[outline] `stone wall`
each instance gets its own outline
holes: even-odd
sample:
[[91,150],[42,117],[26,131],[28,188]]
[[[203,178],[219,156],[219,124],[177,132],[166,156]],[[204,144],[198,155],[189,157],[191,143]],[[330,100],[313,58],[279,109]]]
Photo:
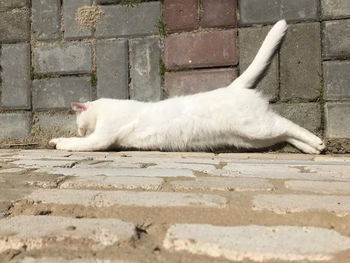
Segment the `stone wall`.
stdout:
[[257,87],[267,96],[276,111],[306,128],[324,137],[328,142],[329,150],[336,152],[350,151],[350,74],[350,2],[346,0],[168,0],[161,1],[74,0],[0,0],[0,44],[1,81],[0,138],[2,147],[20,146],[45,147],[49,138],[53,136],[75,134],[74,114],[69,110],[71,101],[85,101],[104,97],[156,101],[170,97],[214,89],[227,85],[249,65],[271,25],[281,18],[286,18],[290,24],[287,36],[264,79]]

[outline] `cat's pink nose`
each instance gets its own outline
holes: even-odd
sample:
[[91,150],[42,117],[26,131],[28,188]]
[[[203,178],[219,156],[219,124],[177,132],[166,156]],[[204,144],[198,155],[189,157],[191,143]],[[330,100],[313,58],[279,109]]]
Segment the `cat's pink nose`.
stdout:
[[56,146],[57,142],[54,140],[50,140],[49,145],[52,146]]

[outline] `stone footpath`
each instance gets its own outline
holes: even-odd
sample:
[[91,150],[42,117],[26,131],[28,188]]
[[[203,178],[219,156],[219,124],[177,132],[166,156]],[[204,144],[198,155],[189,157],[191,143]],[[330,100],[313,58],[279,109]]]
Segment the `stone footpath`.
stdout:
[[0,150],[0,262],[32,263],[37,262],[114,262],[227,262],[231,261],[250,262],[350,262],[350,156],[315,156],[296,154],[249,154],[174,153],[152,152],[112,152],[78,153],[49,150]]

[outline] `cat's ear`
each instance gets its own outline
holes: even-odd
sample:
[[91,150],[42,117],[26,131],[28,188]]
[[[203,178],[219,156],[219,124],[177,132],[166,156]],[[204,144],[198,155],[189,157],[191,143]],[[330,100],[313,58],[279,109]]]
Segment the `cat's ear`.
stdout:
[[77,112],[82,112],[87,110],[87,106],[83,103],[74,103],[74,101],[71,105],[72,109]]

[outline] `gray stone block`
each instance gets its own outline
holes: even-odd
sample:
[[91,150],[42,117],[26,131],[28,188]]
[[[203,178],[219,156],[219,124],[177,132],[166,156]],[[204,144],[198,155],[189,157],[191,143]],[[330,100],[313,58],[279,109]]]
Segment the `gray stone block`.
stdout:
[[319,0],[292,0],[294,1],[286,0],[281,0],[281,18],[283,18],[289,21],[300,21],[309,20],[314,21],[318,20],[319,16]]
[[65,77],[63,78],[58,78],[35,80],[33,82],[33,107],[35,110],[50,109],[66,109],[70,108],[72,102],[85,102],[91,100],[92,90],[90,81],[90,77]]
[[[246,68],[250,65],[257,53],[262,43],[271,27],[249,28],[241,28],[239,31],[239,60],[240,72],[243,73]],[[256,88],[260,91],[271,101],[275,101],[277,98],[279,89],[278,66],[278,58],[277,53],[272,61],[270,67],[265,76],[258,84]]]
[[350,18],[345,20],[341,20],[329,21],[324,22],[323,27],[323,55],[327,58],[332,58],[337,57],[341,58],[346,57],[350,57]]
[[322,17],[325,18],[332,18],[349,17],[350,15],[350,1],[348,0],[321,0],[322,12]]
[[29,14],[27,10],[19,10],[15,12],[10,11],[8,12],[0,12],[0,43],[9,43],[21,41],[26,41],[30,39],[30,29]]
[[32,0],[32,7],[33,27],[33,31],[35,39],[40,40],[55,40],[59,38],[61,34],[60,31],[60,0]]
[[271,105],[274,111],[286,118],[307,129],[313,132],[315,132],[321,129],[321,108],[320,104],[316,103],[301,103],[289,104],[284,103],[278,104]]
[[28,7],[29,5],[29,1],[27,0],[0,0],[0,10],[3,9],[17,8]]
[[37,113],[38,121],[41,130],[49,133],[55,131],[55,132],[59,131],[65,133],[73,133],[77,130],[76,117],[74,114],[57,113],[51,114],[53,113],[45,113],[39,112],[41,113]]
[[326,61],[323,63],[324,77],[324,98],[327,100],[343,100],[350,99],[350,73],[349,75],[350,69],[350,61]]
[[322,74],[321,65],[321,54],[320,23],[309,23],[307,24],[302,24],[290,25],[285,41],[281,48],[280,57],[280,99],[283,101],[287,101],[295,99],[316,100],[320,95],[320,90],[321,82],[320,75]]
[[345,102],[343,103],[326,103],[325,108],[326,131],[326,134],[327,138],[350,138],[350,104],[349,102]]
[[286,19],[290,21],[317,20],[318,18],[318,0],[292,0],[294,1],[286,0],[239,0],[240,22],[241,25],[258,24],[273,23],[280,19]]
[[139,36],[143,36],[147,35],[158,34],[157,22],[160,17],[160,2],[145,2],[147,3],[142,3],[133,7],[129,7],[122,5],[113,5],[101,6],[103,13],[99,22],[96,29],[96,36],[99,38],[118,37]]
[[56,73],[60,74],[81,73],[87,73],[91,72],[92,68],[92,51],[91,44],[82,42],[80,43],[70,43],[63,45],[58,45],[44,46],[38,47],[34,54],[34,68],[36,73]]
[[31,124],[32,116],[30,112],[22,112],[20,113],[1,113],[0,116],[0,139],[13,138],[23,138],[28,135],[31,129]]
[[143,101],[156,101],[160,100],[162,96],[161,91],[161,79],[159,73],[160,68],[159,63],[161,57],[160,44],[158,38],[153,38],[149,39],[139,39],[130,41],[130,63],[131,67],[130,72],[131,77],[130,92],[130,98],[133,99]]
[[101,40],[97,42],[96,52],[97,70],[97,97],[100,98],[105,97],[105,98],[128,99],[129,94],[128,93],[128,44],[127,40]]
[[2,108],[23,109],[30,109],[30,86],[31,82],[30,77],[30,44],[20,43],[22,44],[6,44],[2,46],[2,50],[0,58],[0,63],[2,70],[0,73],[2,81],[2,85],[1,104]]
[[83,27],[81,27],[75,19],[76,15],[77,12],[79,8],[85,6],[89,6],[92,4],[92,0],[64,0],[63,5],[64,23],[65,21],[64,30],[64,38],[67,39],[77,39],[87,37],[91,37],[93,34],[92,29]]

